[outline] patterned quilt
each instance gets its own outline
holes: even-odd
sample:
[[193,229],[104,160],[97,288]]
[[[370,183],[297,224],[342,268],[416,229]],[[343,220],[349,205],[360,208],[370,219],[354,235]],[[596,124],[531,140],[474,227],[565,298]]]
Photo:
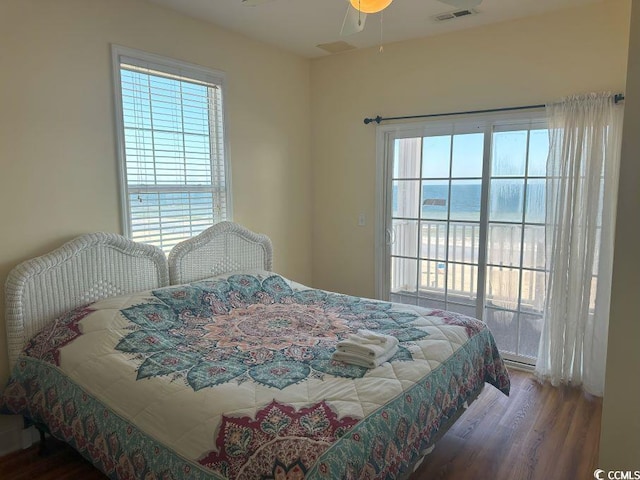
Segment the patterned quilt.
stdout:
[[[21,414],[47,427],[53,435],[69,443],[113,479],[281,479],[396,478],[430,446],[441,426],[487,382],[508,395],[509,378],[490,333],[483,322],[455,313],[376,301],[311,289],[267,272],[229,275],[195,283],[102,300],[64,314],[29,341],[18,360],[0,403],[3,412]],[[337,342],[362,328],[398,337],[400,348],[391,360],[372,370],[331,360]]]

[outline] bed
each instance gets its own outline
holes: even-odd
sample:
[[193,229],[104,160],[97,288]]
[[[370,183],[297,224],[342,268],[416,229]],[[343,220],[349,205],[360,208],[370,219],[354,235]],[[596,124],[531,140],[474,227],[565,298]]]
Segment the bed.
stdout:
[[[486,324],[459,314],[338,294],[306,287],[272,272],[271,240],[230,222],[223,222],[174,248],[167,260],[160,250],[110,234],[85,235],[42,257],[26,261],[11,272],[6,287],[8,344],[12,374],[0,400],[1,412],[20,415],[76,449],[112,479],[273,479],[402,478],[409,475],[423,456],[487,383],[508,395],[509,377]],[[337,342],[362,328],[399,339],[399,351],[387,362],[373,369],[337,362],[331,358]]]

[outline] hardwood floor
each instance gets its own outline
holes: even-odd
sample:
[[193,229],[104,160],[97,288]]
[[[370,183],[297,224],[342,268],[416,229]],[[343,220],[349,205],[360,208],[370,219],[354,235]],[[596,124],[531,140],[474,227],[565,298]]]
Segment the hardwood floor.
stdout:
[[0,479],[13,480],[104,480],[108,478],[95,468],[73,449],[67,445],[54,439],[47,439],[48,451],[46,455],[40,456],[38,452],[38,446],[16,452],[0,458]]
[[[587,398],[580,390],[539,385],[530,374],[511,369],[512,394],[507,398],[489,385],[438,444],[410,480],[471,480],[484,479],[499,480],[592,479],[596,465],[600,431],[601,399]],[[66,445],[49,441],[50,453],[42,458],[34,447],[0,458],[0,478],[9,480],[102,480],[106,478]]]
[[528,373],[510,369],[512,388],[509,399],[489,386],[436,445],[435,449],[410,480],[475,480],[479,479],[508,480],[591,479],[596,466],[599,444],[602,401],[598,398],[585,396],[579,389],[555,388],[548,385],[541,385]]

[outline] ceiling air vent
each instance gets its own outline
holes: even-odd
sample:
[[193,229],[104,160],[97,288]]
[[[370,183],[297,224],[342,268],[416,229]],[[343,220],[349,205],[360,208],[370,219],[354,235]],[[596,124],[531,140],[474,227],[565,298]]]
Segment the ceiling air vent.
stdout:
[[462,10],[458,10],[453,12],[449,12],[437,15],[432,18],[437,21],[446,21],[451,20],[465,16],[474,15],[478,13],[475,9],[464,9]]
[[336,41],[336,42],[321,44],[315,46],[324,50],[329,53],[333,54],[340,53],[351,50],[358,48],[343,41]]

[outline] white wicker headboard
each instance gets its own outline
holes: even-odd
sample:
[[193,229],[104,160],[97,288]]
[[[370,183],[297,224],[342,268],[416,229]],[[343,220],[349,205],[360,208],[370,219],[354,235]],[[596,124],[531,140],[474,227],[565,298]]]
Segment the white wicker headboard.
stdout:
[[233,222],[220,222],[192,238],[176,245],[171,251],[168,258],[170,279],[172,285],[188,283],[228,272],[249,269],[263,269],[268,271],[272,270],[272,247],[271,240],[263,234],[257,234]]
[[12,367],[27,340],[48,323],[67,311],[103,298],[155,288],[168,285],[168,269],[165,255],[159,248],[134,242],[114,233],[93,233],[80,236],[48,254],[22,262],[9,273],[5,289],[7,338],[9,361]]

